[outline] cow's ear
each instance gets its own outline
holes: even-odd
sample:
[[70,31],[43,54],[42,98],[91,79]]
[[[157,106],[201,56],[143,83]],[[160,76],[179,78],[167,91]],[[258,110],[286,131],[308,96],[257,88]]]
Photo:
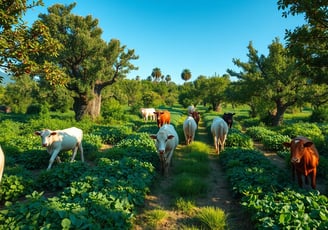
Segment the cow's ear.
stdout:
[[58,133],[56,132],[51,132],[50,136],[51,135],[56,135]]
[[313,145],[313,142],[309,141],[305,143],[304,142],[304,147],[309,147]]
[[41,131],[35,131],[35,135],[41,136],[39,135],[41,135]]
[[235,113],[232,113],[232,115],[235,115]]
[[168,139],[173,139],[175,136],[171,134],[172,135],[168,135]]
[[153,139],[157,139],[157,135],[153,134],[150,134],[150,138]]
[[291,147],[291,143],[289,142],[285,142],[282,144],[286,147],[290,148]]

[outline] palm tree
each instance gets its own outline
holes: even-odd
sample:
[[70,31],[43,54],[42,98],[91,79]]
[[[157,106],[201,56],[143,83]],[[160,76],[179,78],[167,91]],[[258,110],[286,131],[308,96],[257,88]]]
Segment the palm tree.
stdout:
[[165,80],[168,84],[171,80],[171,76],[170,75],[166,75]]
[[162,75],[160,68],[156,67],[157,68],[154,68],[151,74],[151,75],[154,79],[154,81],[159,81]]
[[191,75],[192,75],[190,70],[188,69],[184,69],[181,74],[181,77],[185,82],[191,79]]

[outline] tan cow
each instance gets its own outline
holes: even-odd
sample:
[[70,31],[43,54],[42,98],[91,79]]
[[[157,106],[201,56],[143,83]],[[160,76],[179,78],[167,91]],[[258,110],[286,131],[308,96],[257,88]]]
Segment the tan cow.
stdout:
[[3,174],[5,162],[5,156],[3,151],[0,145],[0,182],[1,182]]

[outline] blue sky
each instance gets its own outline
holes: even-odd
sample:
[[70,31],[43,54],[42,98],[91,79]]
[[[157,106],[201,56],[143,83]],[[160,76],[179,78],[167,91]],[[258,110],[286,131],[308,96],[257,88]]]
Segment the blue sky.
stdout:
[[[277,0],[138,0],[76,0],[77,4],[73,11],[74,14],[83,16],[90,15],[99,20],[99,26],[103,31],[103,38],[106,42],[113,38],[120,40],[122,45],[126,45],[128,49],[133,49],[140,58],[132,63],[140,68],[130,73],[127,78],[134,78],[138,75],[142,79],[146,79],[155,67],[160,68],[163,75],[171,75],[173,81],[179,84],[183,83],[181,76],[182,69],[189,69],[192,74],[191,82],[195,80],[200,74],[209,77],[225,74],[227,69],[239,70],[232,62],[233,57],[247,62],[247,47],[250,41],[260,54],[268,55],[268,46],[277,36],[283,44],[285,29],[292,29],[304,23],[303,17],[293,17],[283,18],[277,7]],[[37,19],[38,14],[47,12],[46,8],[56,3],[67,4],[75,1],[63,0],[43,0],[45,6],[30,10],[24,19],[30,23]]]

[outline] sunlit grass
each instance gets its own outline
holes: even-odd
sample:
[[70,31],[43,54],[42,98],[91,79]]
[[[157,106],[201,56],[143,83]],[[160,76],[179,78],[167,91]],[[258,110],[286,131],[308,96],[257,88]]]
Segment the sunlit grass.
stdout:
[[146,212],[145,213],[145,219],[146,223],[144,223],[144,225],[150,227],[155,228],[164,220],[168,217],[168,213],[165,211],[161,209],[153,209],[155,210],[150,210]]
[[223,210],[213,207],[204,207],[200,209],[196,216],[199,221],[208,229],[215,230],[221,230],[226,229],[227,224],[226,221],[227,218]]
[[182,211],[184,213],[188,215],[191,215],[195,213],[195,210],[196,206],[194,201],[192,200],[187,200],[181,197],[177,199],[176,198],[175,205],[178,211]]

